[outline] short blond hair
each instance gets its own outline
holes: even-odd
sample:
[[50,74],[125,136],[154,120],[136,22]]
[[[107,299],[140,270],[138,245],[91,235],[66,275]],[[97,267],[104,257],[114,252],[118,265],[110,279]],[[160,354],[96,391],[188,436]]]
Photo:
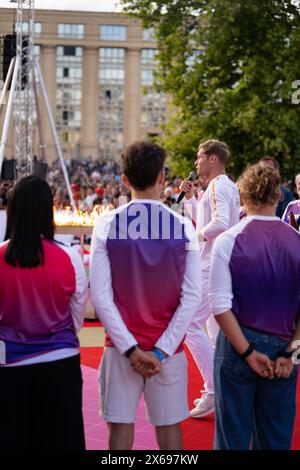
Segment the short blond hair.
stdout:
[[267,165],[261,162],[260,162],[247,168],[238,180],[238,186],[244,203],[250,207],[258,207],[264,205],[275,205],[278,201],[280,197],[280,175],[278,171]]
[[226,143],[218,140],[216,139],[211,139],[206,141],[199,144],[198,150],[203,150],[203,151],[207,156],[216,155],[220,161],[225,167],[227,163],[229,158],[229,151],[228,147]]

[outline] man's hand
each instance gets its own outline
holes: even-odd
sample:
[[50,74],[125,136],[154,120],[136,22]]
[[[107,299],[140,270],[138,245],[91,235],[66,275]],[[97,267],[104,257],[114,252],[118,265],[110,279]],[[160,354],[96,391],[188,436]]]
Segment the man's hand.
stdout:
[[280,357],[275,360],[274,369],[275,376],[278,378],[289,378],[293,372],[294,366],[292,359]]
[[180,191],[181,191],[185,192],[185,196],[186,200],[187,200],[191,199],[194,194],[194,186],[193,182],[189,181],[186,179],[187,180],[183,180],[179,187]]
[[270,360],[270,358],[266,355],[254,350],[247,358],[246,360],[251,369],[263,378],[267,378],[272,379],[274,378],[274,362]]
[[160,362],[153,353],[144,351],[139,348],[136,348],[129,358],[131,364],[134,371],[145,378],[151,377],[157,374],[161,371],[161,364]]

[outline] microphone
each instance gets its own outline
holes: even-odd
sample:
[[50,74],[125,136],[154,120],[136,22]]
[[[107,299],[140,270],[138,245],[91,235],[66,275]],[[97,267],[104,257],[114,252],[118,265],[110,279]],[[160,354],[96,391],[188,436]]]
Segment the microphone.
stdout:
[[[192,171],[192,173],[191,171],[188,177],[188,181],[192,182],[196,179],[197,175],[196,172]],[[185,195],[185,192],[183,191],[182,190],[179,194],[178,198],[176,202],[178,205],[181,202]]]

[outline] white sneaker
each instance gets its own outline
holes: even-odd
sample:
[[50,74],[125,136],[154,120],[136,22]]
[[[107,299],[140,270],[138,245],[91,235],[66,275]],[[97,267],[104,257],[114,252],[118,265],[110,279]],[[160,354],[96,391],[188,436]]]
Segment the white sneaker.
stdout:
[[215,408],[214,403],[214,394],[209,394],[203,390],[201,398],[196,399],[194,402],[195,408],[190,411],[190,417],[197,418],[201,418],[209,415],[214,412]]
[[[194,404],[196,407],[199,402],[200,402],[201,398],[198,398],[194,400],[193,404]],[[201,393],[201,394],[206,393],[208,393],[204,391],[206,390],[202,390]],[[211,392],[210,395],[214,396],[213,392],[212,394]]]

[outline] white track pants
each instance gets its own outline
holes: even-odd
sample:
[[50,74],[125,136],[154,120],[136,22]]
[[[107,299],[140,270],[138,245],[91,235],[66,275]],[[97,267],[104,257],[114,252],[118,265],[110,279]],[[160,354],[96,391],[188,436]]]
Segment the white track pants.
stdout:
[[[204,380],[204,388],[207,393],[214,393],[213,370],[214,350],[216,341],[219,331],[219,327],[214,317],[211,313],[208,297],[208,276],[204,272],[202,282],[202,291],[201,316],[201,322],[198,315],[196,314],[187,332],[186,339],[186,343],[197,365]],[[203,327],[203,314],[207,319],[206,324],[207,334]]]

